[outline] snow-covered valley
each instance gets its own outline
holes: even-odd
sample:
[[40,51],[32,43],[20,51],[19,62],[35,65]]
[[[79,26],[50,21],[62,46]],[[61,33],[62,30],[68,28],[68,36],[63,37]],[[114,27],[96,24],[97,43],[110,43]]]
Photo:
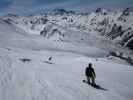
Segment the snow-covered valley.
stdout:
[[[125,52],[131,56],[132,52],[128,49],[124,48],[113,42],[107,39],[102,37],[95,32],[95,34],[89,34],[82,30],[78,30],[71,27],[62,26],[66,24],[54,23],[54,26],[50,27],[50,29],[58,29],[62,31],[61,33],[55,30],[55,33],[59,33],[59,37],[55,35],[51,35],[51,31],[49,30],[50,37],[47,35],[45,39],[40,33],[40,31],[35,31],[34,29],[29,31],[30,28],[24,25],[19,25],[23,23],[16,24],[7,22],[7,17],[5,22],[2,17],[0,21],[0,100],[99,100],[132,100],[133,96],[133,82],[132,78],[133,74],[133,67],[131,66],[125,61],[115,57],[110,56],[111,58],[107,57],[110,51],[121,51]],[[96,72],[96,83],[108,91],[100,90],[96,89],[82,82],[83,79],[86,79],[85,74],[85,69],[90,61],[93,65]],[[48,60],[50,56],[53,59],[49,62]],[[33,32],[38,34],[30,34]],[[35,28],[39,27],[38,24]],[[44,26],[43,24],[39,26]]]

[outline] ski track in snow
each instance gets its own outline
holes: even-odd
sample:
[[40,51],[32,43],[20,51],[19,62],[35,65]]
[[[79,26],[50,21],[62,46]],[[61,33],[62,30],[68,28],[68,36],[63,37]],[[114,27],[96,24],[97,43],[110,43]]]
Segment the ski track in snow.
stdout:
[[[70,43],[54,42],[44,40],[38,37],[36,38],[20,34],[19,34],[10,27],[8,26],[6,27],[7,31],[2,31],[0,33],[0,89],[0,100],[99,100],[132,100],[133,96],[132,86],[133,80],[132,81],[133,71],[133,67],[127,65],[123,65],[115,63],[102,60],[106,52],[96,48],[92,47],[88,47],[80,45],[74,45]],[[85,79],[84,72],[85,68],[89,62],[93,62],[97,77],[95,82],[102,87],[107,89],[107,91],[99,90],[96,89],[83,83],[82,80]],[[45,63],[51,55],[53,64]],[[19,59],[31,59],[25,62]],[[3,34],[3,32],[6,32],[7,34]],[[98,58],[97,61],[94,57]],[[4,27],[0,26],[4,30]]]
[[[127,99],[128,100],[132,100],[132,94],[133,96],[132,87],[132,80],[128,80],[128,79],[132,79],[132,74],[133,70],[132,67],[128,66],[124,66],[119,64],[114,64],[106,62],[98,61],[94,59],[85,57],[80,55],[68,53],[57,53],[53,52],[54,57],[52,62],[54,62],[54,64],[48,64],[44,62],[50,56],[52,52],[45,51],[41,52],[41,53],[37,51],[34,53],[23,50],[23,52],[13,52],[5,50],[0,50],[3,51],[7,51],[5,52],[4,52],[0,59],[0,65],[1,71],[0,69],[1,85],[1,89],[0,95],[2,99],[3,100],[23,100],[63,100],[61,99],[70,100],[94,100],[98,99],[105,100],[119,100],[119,99],[123,100]],[[83,83],[82,84],[82,79],[85,79],[84,72],[85,66],[87,65],[88,61],[90,61],[94,63],[95,69],[97,74],[97,78],[96,82],[103,87],[108,89],[108,91],[104,91],[95,89]],[[29,62],[25,62],[25,63],[19,60],[19,58],[28,58],[32,60]],[[42,53],[44,53],[44,57],[42,57]]]

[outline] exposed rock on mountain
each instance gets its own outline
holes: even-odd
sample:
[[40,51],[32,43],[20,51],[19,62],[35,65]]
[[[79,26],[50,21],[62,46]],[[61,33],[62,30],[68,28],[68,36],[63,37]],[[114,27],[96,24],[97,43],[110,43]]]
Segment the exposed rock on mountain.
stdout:
[[[56,9],[52,11],[48,12],[43,15],[33,16],[28,16],[24,17],[12,14],[10,14],[2,19],[7,23],[12,24],[22,29],[28,33],[39,35],[41,35],[46,38],[48,39],[56,37],[58,37],[59,38],[54,38],[58,40],[60,38],[62,41],[64,38],[64,36],[71,37],[72,35],[72,37],[76,35],[77,39],[82,40],[86,40],[90,38],[88,38],[83,39],[81,35],[82,33],[82,35],[86,34],[87,38],[89,35],[95,36],[97,38],[101,37],[108,40],[112,41],[126,47],[133,48],[133,44],[132,46],[133,40],[133,17],[132,19],[133,14],[133,10],[132,8],[128,8],[121,10],[113,10],[113,11],[100,8],[99,8],[94,11],[95,12],[85,14],[73,11],[68,11],[64,9]],[[80,37],[82,38],[77,38]]]

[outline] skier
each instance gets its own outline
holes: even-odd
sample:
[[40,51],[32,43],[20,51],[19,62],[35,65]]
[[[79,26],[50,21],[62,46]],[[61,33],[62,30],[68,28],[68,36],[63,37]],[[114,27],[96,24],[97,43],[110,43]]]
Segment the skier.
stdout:
[[52,60],[52,56],[51,55],[48,59],[50,62]]
[[[96,76],[93,66],[92,68],[92,63],[90,63],[89,63],[87,68],[86,66],[85,72],[85,76],[86,74],[88,84],[96,85],[95,80]],[[90,83],[90,79],[92,82],[93,83]]]

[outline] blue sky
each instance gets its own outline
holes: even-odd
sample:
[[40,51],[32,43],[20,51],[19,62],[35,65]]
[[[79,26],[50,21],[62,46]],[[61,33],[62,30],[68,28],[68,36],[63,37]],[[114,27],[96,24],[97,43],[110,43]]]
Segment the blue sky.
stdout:
[[133,0],[0,0],[0,13],[4,13],[3,14],[8,12],[19,13],[24,14],[22,13],[31,12],[38,11],[40,9],[46,9],[63,8],[73,9],[82,10],[93,10],[99,7],[106,8],[120,8],[124,7],[124,8],[133,6]]

